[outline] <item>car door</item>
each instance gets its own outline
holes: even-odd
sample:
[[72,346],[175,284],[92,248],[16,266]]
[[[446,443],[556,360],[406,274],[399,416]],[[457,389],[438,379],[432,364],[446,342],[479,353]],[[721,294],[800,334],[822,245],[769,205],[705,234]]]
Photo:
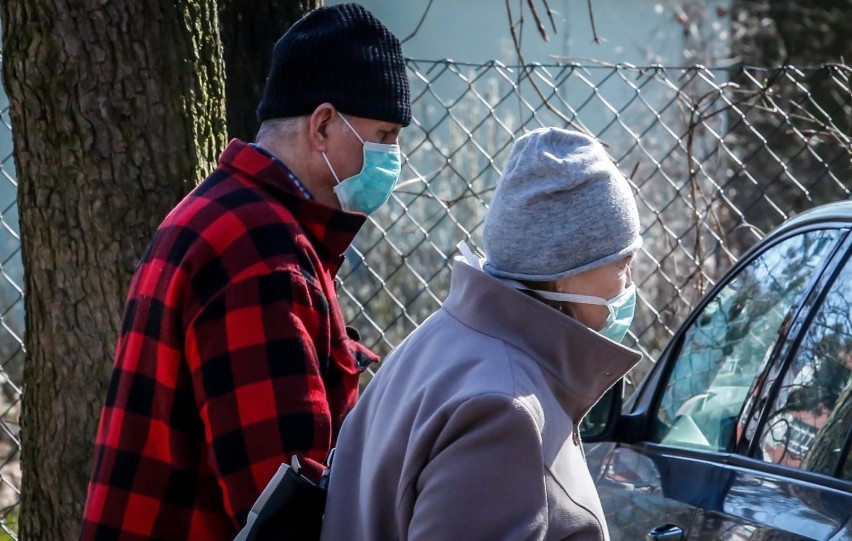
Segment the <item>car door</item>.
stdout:
[[[655,539],[676,539],[679,531],[688,539],[771,539],[827,538],[848,520],[847,511],[821,504],[824,498],[852,507],[843,491],[800,483],[793,491],[787,482],[788,468],[751,456],[752,446],[735,453],[749,426],[761,423],[770,390],[779,387],[776,362],[783,357],[797,334],[793,324],[805,315],[826,281],[828,264],[849,248],[845,228],[811,228],[774,237],[739,263],[701,304],[678,333],[629,406],[630,413],[620,420],[622,437],[616,442],[602,442],[588,447],[589,465],[596,477],[612,540],[642,539],[653,530]],[[741,420],[743,416],[755,417],[757,421]],[[761,403],[751,398],[764,397]]]
[[805,539],[852,539],[848,531],[841,531],[852,515],[852,459],[850,455],[852,420],[852,261],[848,246],[827,270],[823,279],[826,287],[818,287],[796,321],[802,329],[780,354],[764,385],[747,401],[734,438],[734,447],[749,457],[740,468],[731,460],[735,472],[718,508],[699,509],[690,531],[695,538],[738,539],[770,538],[780,540]]

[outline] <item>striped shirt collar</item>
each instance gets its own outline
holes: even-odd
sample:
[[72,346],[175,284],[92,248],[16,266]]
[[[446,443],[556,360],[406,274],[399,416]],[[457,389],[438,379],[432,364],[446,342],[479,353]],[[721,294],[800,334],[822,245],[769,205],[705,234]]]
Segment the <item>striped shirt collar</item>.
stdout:
[[299,191],[306,200],[313,200],[314,198],[310,192],[296,176],[286,165],[267,150],[256,143],[250,143],[250,146],[270,159],[275,163],[283,168],[287,177]]

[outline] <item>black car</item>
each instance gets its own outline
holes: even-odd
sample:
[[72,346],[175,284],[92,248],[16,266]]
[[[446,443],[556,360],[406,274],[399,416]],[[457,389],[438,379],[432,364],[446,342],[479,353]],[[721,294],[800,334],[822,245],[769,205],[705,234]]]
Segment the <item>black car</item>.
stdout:
[[767,236],[726,274],[686,320],[635,393],[622,405],[620,384],[596,406],[584,425],[588,463],[601,497],[612,540],[852,540],[852,201],[822,206],[791,219]]

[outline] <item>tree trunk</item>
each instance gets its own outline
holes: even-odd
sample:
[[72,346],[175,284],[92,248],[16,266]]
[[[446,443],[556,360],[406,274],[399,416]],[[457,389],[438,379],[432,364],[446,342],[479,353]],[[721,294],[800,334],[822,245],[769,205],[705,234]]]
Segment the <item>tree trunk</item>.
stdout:
[[22,421],[22,499],[21,536],[27,539],[77,539],[83,508],[97,423],[105,396],[126,291],[134,268],[155,228],[173,205],[211,169],[225,142],[223,68],[215,0],[111,0],[4,0],[0,5],[3,27],[3,77],[9,97],[19,189],[18,196],[25,273],[26,343]]
[[267,0],[220,0],[220,25],[226,70],[227,118],[228,136],[246,141],[253,141],[257,131],[256,110],[263,93],[267,73],[270,65],[273,46],[281,35],[295,22],[308,12],[322,5],[322,0],[280,0],[271,2]]
[[[762,98],[747,106],[738,106],[748,114],[747,122],[743,122],[739,111],[731,111],[728,124],[734,127],[727,136],[729,148],[737,155],[748,158],[747,168],[751,179],[733,163],[730,167],[738,173],[725,191],[750,225],[765,231],[780,223],[781,215],[768,202],[782,202],[783,209],[800,212],[815,205],[848,197],[848,190],[839,184],[852,173],[849,148],[841,136],[836,140],[834,131],[848,132],[852,115],[848,115],[848,93],[841,91],[843,85],[832,71],[806,71],[807,76],[797,76],[795,68],[789,73],[756,74],[768,87],[763,91],[787,112],[776,110]],[[852,7],[852,0],[731,0],[731,56],[745,66],[777,66],[788,64],[799,68],[849,60],[852,50],[852,19],[848,16]],[[733,99],[740,99],[745,91],[758,89],[753,79],[741,73],[732,76],[732,82],[741,85]],[[749,228],[741,227],[734,231],[735,238],[744,239],[743,244],[754,242]],[[792,127],[814,135],[806,141],[794,132]],[[767,139],[758,147],[754,134],[755,129]],[[841,182],[837,182],[827,176],[828,169]],[[792,177],[796,179],[805,189],[787,180]]]

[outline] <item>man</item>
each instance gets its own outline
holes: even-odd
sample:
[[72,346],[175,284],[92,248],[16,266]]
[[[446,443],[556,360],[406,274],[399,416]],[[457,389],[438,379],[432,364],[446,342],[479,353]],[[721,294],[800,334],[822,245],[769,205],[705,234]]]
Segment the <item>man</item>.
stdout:
[[296,23],[278,42],[258,115],[261,125],[255,145],[233,140],[222,154],[218,168],[171,212],[157,231],[131,283],[111,384],[100,423],[81,539],[231,539],[245,523],[248,511],[280,464],[298,454],[306,475],[317,480],[343,420],[357,396],[359,368],[377,359],[347,333],[332,284],[343,254],[370,213],[387,200],[398,176],[401,162],[397,140],[400,129],[410,123],[409,90],[399,41],[373,15],[357,4],[318,8]]

